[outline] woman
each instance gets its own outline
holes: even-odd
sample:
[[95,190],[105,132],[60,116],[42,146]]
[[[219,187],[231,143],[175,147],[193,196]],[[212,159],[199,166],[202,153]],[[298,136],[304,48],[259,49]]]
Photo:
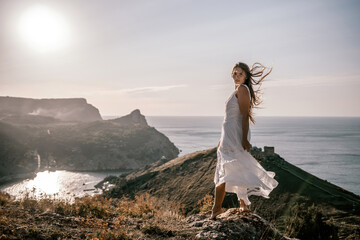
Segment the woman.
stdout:
[[[244,63],[239,62],[233,67],[232,74],[236,89],[231,95],[226,102],[226,106],[225,115],[222,128],[221,138],[217,150],[217,164],[214,178],[215,186],[215,201],[210,219],[214,219],[223,211],[221,207],[226,192],[231,192],[236,193],[240,203],[240,211],[250,211],[246,206],[251,204],[248,198],[251,195],[256,195],[268,198],[270,193],[279,183],[274,179],[275,173],[265,170],[249,152],[251,146],[249,142],[250,138],[249,120],[254,124],[255,122],[253,116],[252,109],[261,103],[258,96],[260,90],[253,91],[253,85],[260,85],[264,78],[270,73],[272,69],[265,74],[266,67],[258,63],[253,64],[251,69]],[[260,78],[257,82],[254,78]]]

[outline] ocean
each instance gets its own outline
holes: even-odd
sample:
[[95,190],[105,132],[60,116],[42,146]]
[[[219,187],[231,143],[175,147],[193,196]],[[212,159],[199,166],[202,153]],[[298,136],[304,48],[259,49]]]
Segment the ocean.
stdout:
[[[267,117],[257,116],[255,125],[250,125],[251,133],[251,144],[258,147],[271,146],[275,147],[275,152],[287,161],[320,178],[326,180],[354,193],[360,195],[360,117]],[[168,116],[147,116],[146,118],[149,125],[154,127],[159,131],[165,134],[181,151],[180,156],[188,153],[211,148],[216,147],[221,135],[221,129],[223,117],[219,116],[184,117]]]
[[[320,178],[328,181],[354,193],[360,196],[360,118],[350,117],[262,117],[258,116],[255,125],[250,125],[251,131],[251,144],[258,147],[271,146],[275,147],[275,152],[287,161]],[[118,175],[122,172],[80,172],[60,171],[48,172],[38,172],[34,179],[28,179],[0,186],[0,190],[7,192],[11,195],[21,199],[28,194],[35,197],[42,197],[46,196],[56,198],[65,199],[72,201],[77,197],[99,193],[93,186],[109,175]],[[164,134],[181,150],[180,156],[197,151],[216,147],[220,138],[223,117],[215,116],[198,117],[162,116],[146,116],[148,124]],[[103,116],[103,119],[117,118],[114,116]]]
[[5,184],[0,186],[0,190],[5,192],[18,199],[20,199],[27,196],[40,199],[39,198],[61,199],[71,203],[74,202],[75,198],[82,197],[86,195],[92,196],[96,194],[102,193],[102,190],[96,189],[94,186],[108,176],[118,176],[126,171],[115,171],[93,172],[77,172],[62,170],[57,170],[55,171],[47,171],[37,172],[35,178],[22,180]]

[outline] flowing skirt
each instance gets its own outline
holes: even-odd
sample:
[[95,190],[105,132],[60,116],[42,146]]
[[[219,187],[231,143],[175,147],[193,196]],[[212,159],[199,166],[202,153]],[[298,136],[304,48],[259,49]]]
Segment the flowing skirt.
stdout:
[[[274,179],[275,173],[270,171],[266,171],[250,153],[244,150],[241,144],[241,130],[239,125],[232,127],[231,131],[225,131],[228,126],[224,123],[220,145],[217,150],[217,164],[214,179],[215,185],[216,187],[225,182],[225,191],[236,193],[239,200],[243,199],[246,205],[250,205],[251,203],[248,198],[249,196],[254,195],[261,196],[268,199],[270,193],[279,183]],[[236,127],[236,131],[234,131],[234,127]]]

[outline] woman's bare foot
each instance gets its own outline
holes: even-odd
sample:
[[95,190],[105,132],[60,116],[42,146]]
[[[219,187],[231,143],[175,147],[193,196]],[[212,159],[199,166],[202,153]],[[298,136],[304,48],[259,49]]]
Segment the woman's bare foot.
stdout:
[[248,209],[245,203],[241,198],[240,200],[240,211],[243,212],[251,212],[249,208]]
[[250,209],[249,210],[246,206],[244,207],[240,207],[240,211],[243,212],[251,212]]
[[212,214],[210,218],[209,219],[209,220],[213,220],[217,218],[216,217],[220,214],[224,212],[224,209],[222,208],[218,209],[215,210],[215,212],[213,208],[212,213]]

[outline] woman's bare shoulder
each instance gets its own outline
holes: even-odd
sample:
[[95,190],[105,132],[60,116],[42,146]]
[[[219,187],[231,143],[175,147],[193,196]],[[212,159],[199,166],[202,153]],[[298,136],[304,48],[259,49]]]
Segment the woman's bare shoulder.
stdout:
[[243,95],[250,97],[249,92],[246,86],[242,85],[240,85],[237,89],[237,96],[245,96]]

